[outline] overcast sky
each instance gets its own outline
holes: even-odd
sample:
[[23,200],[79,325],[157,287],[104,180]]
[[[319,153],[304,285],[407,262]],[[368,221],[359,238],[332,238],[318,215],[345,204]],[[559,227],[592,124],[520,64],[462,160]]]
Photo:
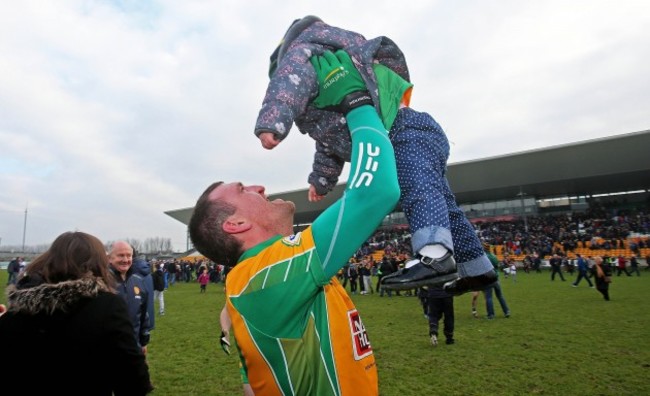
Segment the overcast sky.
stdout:
[[14,245],[29,245],[48,244],[63,231],[76,230],[88,232],[105,241],[127,238],[169,237],[178,252],[186,248],[186,227],[163,212],[192,206],[211,181],[222,180],[266,185],[268,194],[306,188],[314,143],[295,129],[275,151],[264,150],[252,132],[266,87],[269,56],[293,20],[310,14],[319,16],[329,24],[360,32],[368,38],[384,35],[393,39],[405,52],[415,86],[411,104],[415,109],[431,113],[445,129],[452,144],[450,163],[465,161],[650,129],[650,1],[531,1],[511,0],[489,1],[299,1],[193,0],[58,1],[23,0],[2,2],[0,17],[0,245]]

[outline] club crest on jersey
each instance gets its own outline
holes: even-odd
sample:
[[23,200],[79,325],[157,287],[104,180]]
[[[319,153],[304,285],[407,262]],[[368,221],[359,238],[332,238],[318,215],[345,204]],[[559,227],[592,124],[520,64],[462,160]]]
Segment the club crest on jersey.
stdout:
[[286,237],[282,239],[282,243],[288,246],[296,246],[300,245],[301,241],[301,235],[299,232],[298,234],[294,234]]
[[358,312],[356,309],[348,311],[348,315],[351,332],[354,355],[355,360],[360,360],[372,354],[372,349],[365,326],[363,324]]

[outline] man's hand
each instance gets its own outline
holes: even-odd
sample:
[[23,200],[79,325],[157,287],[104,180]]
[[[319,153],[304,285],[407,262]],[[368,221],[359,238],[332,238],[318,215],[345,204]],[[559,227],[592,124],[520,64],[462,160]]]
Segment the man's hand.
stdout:
[[230,355],[230,346],[229,335],[227,331],[222,330],[220,340],[220,344],[222,349],[226,354]]
[[319,83],[319,96],[312,102],[314,106],[327,110],[337,111],[346,114],[353,109],[360,106],[373,103],[366,86],[348,54],[342,50],[338,50],[335,54],[327,50],[322,56],[314,56],[310,60],[316,72]]

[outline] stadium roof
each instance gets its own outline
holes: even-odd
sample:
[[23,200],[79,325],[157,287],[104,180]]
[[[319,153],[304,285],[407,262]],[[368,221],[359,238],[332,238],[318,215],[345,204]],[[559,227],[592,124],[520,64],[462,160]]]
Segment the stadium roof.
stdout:
[[[517,198],[522,194],[538,199],[602,194],[650,189],[650,130],[521,152],[500,156],[456,163],[448,165],[448,180],[459,204],[467,204]],[[308,202],[306,189],[270,194],[269,199],[281,198],[296,203],[295,224],[309,224],[326,208],[342,195],[346,184],[339,184],[326,198],[316,204]],[[170,216],[187,225],[194,207],[165,211]]]

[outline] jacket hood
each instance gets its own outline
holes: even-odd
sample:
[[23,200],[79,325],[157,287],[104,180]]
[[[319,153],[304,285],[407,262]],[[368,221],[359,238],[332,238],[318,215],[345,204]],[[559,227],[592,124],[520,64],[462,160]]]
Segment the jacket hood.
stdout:
[[319,17],[309,15],[303,18],[294,20],[276,49],[275,49],[270,58],[269,77],[271,78],[275,72],[279,63],[284,56],[288,48],[298,35],[315,22],[323,22]]
[[14,285],[7,287],[6,293],[8,302],[7,307],[9,312],[19,312],[33,315],[41,313],[52,314],[57,311],[66,312],[70,311],[80,300],[87,298],[94,298],[101,292],[112,292],[102,279],[91,276],[80,279],[60,282],[52,284],[50,283],[41,283],[37,285],[25,284],[29,287],[22,287],[18,288]]
[[132,265],[133,271],[137,274],[143,277],[144,277],[151,274],[151,269],[149,264],[146,260],[142,259],[134,259]]

